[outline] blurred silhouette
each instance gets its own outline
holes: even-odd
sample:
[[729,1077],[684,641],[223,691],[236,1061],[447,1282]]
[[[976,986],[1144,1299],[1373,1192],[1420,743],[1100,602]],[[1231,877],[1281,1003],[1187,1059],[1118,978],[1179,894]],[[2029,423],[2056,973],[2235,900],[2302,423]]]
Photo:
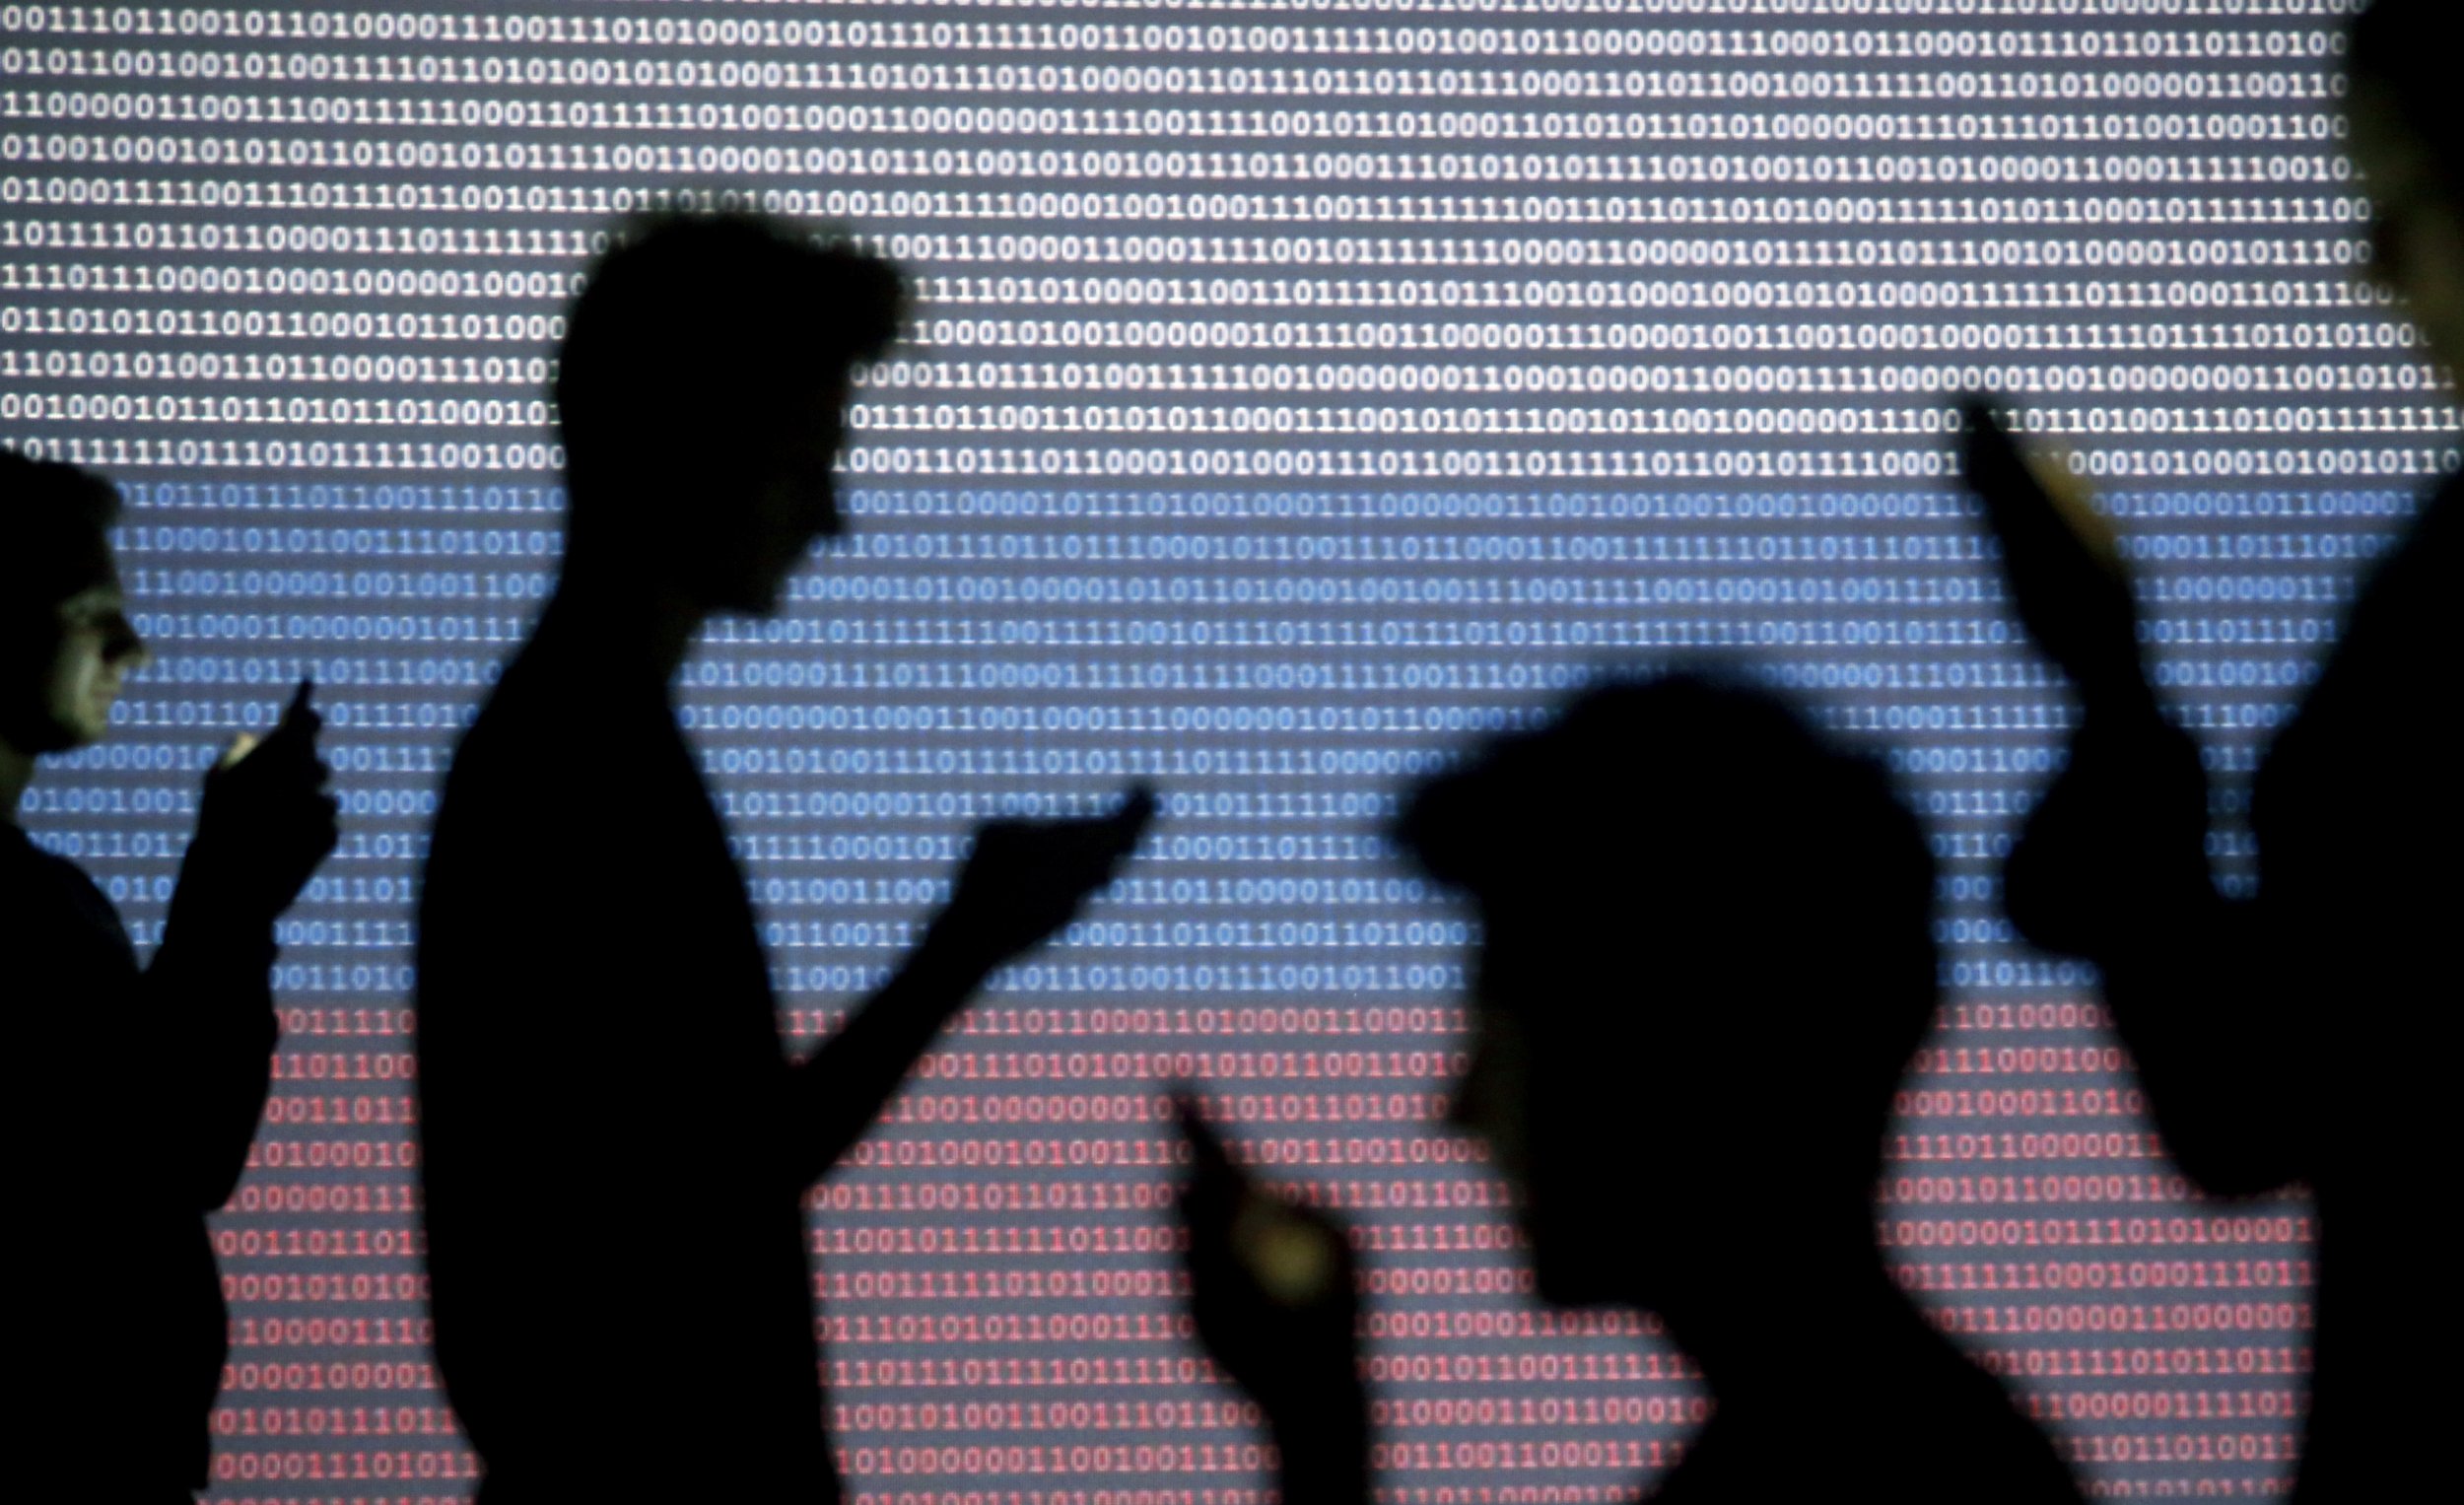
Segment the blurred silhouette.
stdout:
[[241,735],[206,776],[197,830],[184,855],[160,945],[142,972],[115,908],[77,865],[36,849],[15,819],[39,758],[101,740],[126,677],[149,656],[127,616],[107,533],[118,500],[106,481],[66,465],[0,451],[0,973],[12,1027],[11,1199],[21,1212],[10,1358],[29,1389],[16,1405],[12,1491],[22,1498],[181,1501],[207,1481],[208,1424],[226,1352],[226,1315],[203,1215],[225,1203],[240,1174],[265,1098],[277,1029],[268,983],[274,925],[337,837],[306,683],[263,742]]
[[[1963,441],[1967,473],[1999,536],[2019,617],[2075,682],[2084,708],[2067,766],[2032,812],[2005,872],[2008,910],[2037,945],[2092,959],[2170,1153],[2203,1191],[2230,1197],[2307,1181],[2317,1196],[2319,1242],[2311,1402],[2297,1493],[2314,1501],[2390,1492],[2437,1468],[2448,1387],[2424,1385],[2411,1360],[2446,1350],[2454,1321],[2418,1282],[2428,1194],[2445,1175],[2450,1129],[2439,1106],[2452,1074],[2444,1016],[2460,834],[2456,778],[2443,760],[2459,641],[2457,485],[2451,477],[2423,505],[2410,531],[2371,573],[2321,673],[2267,754],[2253,793],[2260,883],[2252,899],[2224,900],[2208,875],[2206,779],[2197,746],[2164,718],[2144,668],[2129,580],[2103,527],[2053,466],[2028,463],[1987,402],[1970,399]],[[2374,267],[2404,298],[2443,361],[2464,353],[2464,144],[2452,96],[2451,9],[2422,0],[2379,0],[2355,23],[2350,50],[2349,140],[2372,193]]]
[[[1455,1096],[1454,1122],[1480,1137],[1514,1197],[1540,1294],[1553,1304],[1647,1307],[1704,1370],[1718,1410],[1657,1492],[1660,1500],[1776,1500],[1873,1495],[1903,1501],[2073,1501],[2069,1472],[1996,1384],[1937,1334],[1895,1288],[1875,1243],[1875,1186],[1893,1087],[1936,1011],[1931,859],[1918,830],[1874,765],[1827,747],[1789,710],[1752,689],[1683,675],[1590,691],[1543,730],[1502,738],[1411,800],[1397,835],[1434,878],[1471,896],[1481,927],[1472,975],[1476,1054]],[[1187,1204],[1196,1322],[1210,1350],[1256,1398],[1283,1454],[1287,1499],[1357,1505],[1367,1428],[1352,1364],[1354,1297],[1341,1238],[1318,1218],[1253,1189],[1184,1111],[1198,1153]]]
[[1345,1237],[1329,1221],[1260,1188],[1235,1166],[1216,1134],[1202,1122],[1184,1087],[1173,1093],[1178,1126],[1192,1147],[1192,1173],[1181,1210],[1190,1233],[1187,1261],[1198,1333],[1211,1357],[1248,1392],[1266,1421],[1276,1451],[1284,1505],[1360,1505],[1371,1498],[1369,1402],[1358,1373],[1356,1270]]
[[557,383],[572,497],[559,588],[457,749],[433,835],[418,934],[422,1140],[438,1353],[448,1394],[487,1469],[484,1501],[682,1499],[826,1501],[838,1493],[825,1436],[802,1195],[866,1129],[918,1056],[992,970],[1064,923],[1129,851],[1152,809],[1139,790],[1112,818],[986,826],[943,910],[898,974],[829,1043],[801,1061],[783,1055],[766,963],[743,883],[668,691],[703,620],[718,612],[768,614],[815,540],[840,531],[832,477],[853,372],[893,338],[902,296],[888,264],[750,217],[667,217],[633,226],[594,270],[573,313]]

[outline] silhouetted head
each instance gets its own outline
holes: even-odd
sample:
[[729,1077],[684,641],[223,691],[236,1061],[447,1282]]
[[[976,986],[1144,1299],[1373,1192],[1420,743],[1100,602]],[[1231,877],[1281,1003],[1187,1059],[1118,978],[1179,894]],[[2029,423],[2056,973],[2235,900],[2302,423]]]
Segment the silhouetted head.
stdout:
[[146,661],[146,649],[127,617],[107,533],[119,502],[109,482],[76,467],[0,450],[0,743],[23,757],[67,750],[102,738],[124,676]]
[[1650,1305],[1737,1251],[1794,1247],[1814,1219],[1831,1233],[1864,1226],[1891,1092],[1933,1011],[1932,864],[1915,823],[1873,764],[1829,747],[1788,709],[1753,689],[1684,675],[1593,690],[1540,730],[1501,738],[1410,801],[1396,835],[1432,875],[1474,900],[1482,931],[1472,970],[1477,1048],[1455,1106],[1458,1124],[1483,1134],[1520,1198],[1540,1293],[1558,1303],[1632,1301]]
[[2346,110],[2349,152],[2362,171],[2373,213],[2369,230],[2374,275],[2402,294],[2441,362],[2464,363],[2464,116],[2459,116],[2454,51],[2447,42],[2458,16],[2451,0],[2374,0],[2353,23],[2349,36]]
[[820,241],[779,221],[746,214],[674,215],[633,222],[592,268],[570,316],[555,387],[570,483],[569,556],[617,563],[682,591],[705,609],[766,613],[813,541],[841,529],[833,478],[855,368],[885,350],[903,317],[902,285],[889,264],[843,243]]

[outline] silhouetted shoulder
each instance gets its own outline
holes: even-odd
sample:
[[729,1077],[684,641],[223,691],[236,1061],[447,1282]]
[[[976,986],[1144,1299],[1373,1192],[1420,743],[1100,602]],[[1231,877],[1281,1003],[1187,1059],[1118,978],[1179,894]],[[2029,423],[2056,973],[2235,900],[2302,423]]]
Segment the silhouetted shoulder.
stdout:
[[72,966],[86,954],[115,958],[134,973],[134,955],[115,911],[93,881],[75,864],[41,850],[16,825],[0,821],[0,935],[7,935],[6,968],[12,979],[46,976]]
[[[625,920],[624,910],[650,900],[641,874],[657,870],[698,791],[688,754],[656,685],[637,686],[526,655],[513,661],[457,746],[441,796],[421,897],[420,983],[423,998],[459,992],[501,995],[510,977],[545,970],[577,976],[620,953],[579,942],[585,929]],[[531,978],[512,992],[519,998],[548,1002]]]
[[[14,1156],[9,1188],[23,1207],[39,1207],[48,1234],[20,1246],[14,1276],[26,1298],[12,1310],[11,1356],[25,1373],[44,1375],[17,1419],[27,1437],[43,1439],[39,1452],[77,1462],[79,1486],[93,1488],[95,1461],[107,1456],[116,1482],[178,1487],[203,1481],[208,1448],[206,1425],[226,1350],[223,1308],[200,1209],[178,1194],[185,1183],[164,1169],[191,1127],[166,1120],[171,1098],[157,1072],[173,1064],[147,1055],[142,1046],[162,1033],[145,1027],[145,998],[134,953],[119,916],[85,871],[37,848],[15,824],[0,823],[0,971],[12,1033],[8,1124],[13,1144],[44,1150]],[[106,1112],[98,1112],[98,1075],[76,1067],[100,1051],[112,1059]]]

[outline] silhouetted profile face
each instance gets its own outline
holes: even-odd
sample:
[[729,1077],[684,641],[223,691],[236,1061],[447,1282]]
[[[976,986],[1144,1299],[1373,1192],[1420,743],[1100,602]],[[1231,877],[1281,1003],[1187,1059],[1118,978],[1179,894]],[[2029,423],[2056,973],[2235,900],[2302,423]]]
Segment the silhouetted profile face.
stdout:
[[837,379],[782,393],[775,421],[745,434],[741,478],[714,482],[705,524],[694,534],[705,547],[687,552],[679,561],[700,571],[692,592],[711,608],[766,615],[775,611],[787,581],[807,558],[815,541],[840,535],[844,526],[837,497],[835,467],[845,442],[849,384],[843,372]]
[[125,676],[144,664],[148,652],[129,619],[105,531],[115,504],[106,482],[69,466],[0,455],[0,488],[8,491],[4,545],[15,554],[0,582],[9,599],[0,608],[6,642],[0,644],[0,740],[19,753],[33,755],[65,751],[97,741],[107,732],[110,709],[123,689]]
[[2363,83],[2356,86],[2347,105],[2348,151],[2362,171],[2372,213],[2367,234],[2372,250],[2371,277],[2403,296],[2409,316],[2428,334],[2436,359],[2452,368],[2464,355],[2464,204],[2448,189],[2438,162],[2421,137],[2408,128],[2386,90]]
[[[1637,1055],[1623,1072],[1601,1070],[1610,1053],[1600,1039],[1585,1043],[1568,1021],[1583,1017],[1579,1000],[1616,983],[1585,975],[1578,958],[1565,957],[1540,924],[1527,924],[1483,904],[1483,940],[1472,969],[1472,1061],[1456,1089],[1453,1124],[1487,1145],[1496,1174],[1508,1187],[1531,1246],[1536,1284],[1542,1298],[1564,1306],[1625,1299],[1636,1283],[1635,1263],[1650,1261],[1650,1210],[1633,1205],[1634,1187],[1609,1171],[1621,1158],[1611,1144],[1666,1138],[1669,1104],[1644,1088],[1651,1062]],[[1681,1133],[1708,1127],[1679,1123]],[[1674,1190],[1663,1182],[1654,1199]]]
[[673,215],[630,225],[590,272],[560,354],[556,392],[571,483],[570,559],[680,592],[705,611],[770,612],[814,542],[842,530],[833,471],[847,436],[847,411],[856,369],[887,347],[902,314],[902,291],[888,264],[841,244],[817,243],[787,225],[751,215]]
[[1473,1060],[1456,1093],[1455,1122],[1485,1141],[1517,1199],[1540,1294],[1556,1304],[1666,1304],[1665,1298],[1736,1281],[1745,1264],[1862,1225],[1893,1084],[1933,1010],[1930,857],[1877,770],[1823,746],[1787,709],[1751,690],[1680,677],[1592,691],[1543,730],[1503,739],[1414,798],[1397,834],[1433,875],[1473,898],[1482,935],[1471,965]]
[[2345,107],[2346,149],[2361,172],[2370,207],[2371,277],[2404,296],[2408,313],[2428,334],[2437,359],[2451,368],[2464,361],[2464,118],[2457,110],[2453,49],[2444,40],[2457,19],[2450,0],[2376,0],[2354,25]]
[[[1458,1086],[1454,1123],[1487,1143],[1497,1175],[1509,1186],[1531,1247],[1536,1284],[1543,1299],[1565,1306],[1630,1301],[1682,1277],[1695,1218],[1718,1201],[1717,1183],[1753,1124],[1733,1111],[1745,1105],[1691,1090],[1707,1068],[1681,1039],[1655,1039],[1651,1021],[1700,1006],[1677,977],[1642,975],[1673,943],[1650,917],[1638,916],[1622,935],[1654,958],[1627,957],[1625,967],[1587,949],[1608,937],[1571,935],[1526,906],[1484,901],[1479,906],[1483,939],[1472,969],[1472,1063]],[[1639,1012],[1620,1026],[1606,1016],[1625,1009]]]
[[124,676],[144,662],[144,646],[126,617],[121,590],[116,581],[104,581],[83,589],[54,608],[55,629],[46,662],[36,667],[40,686],[39,708],[32,723],[12,716],[9,740],[23,751],[61,752],[98,741],[107,733],[110,710],[122,691]]

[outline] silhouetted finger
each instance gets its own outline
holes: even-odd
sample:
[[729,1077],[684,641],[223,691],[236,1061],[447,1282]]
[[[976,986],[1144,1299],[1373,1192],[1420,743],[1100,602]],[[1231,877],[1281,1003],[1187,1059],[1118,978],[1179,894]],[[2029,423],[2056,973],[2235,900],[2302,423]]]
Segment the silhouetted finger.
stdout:
[[1118,810],[1092,824],[1090,832],[1097,840],[1109,862],[1116,865],[1129,855],[1157,812],[1158,800],[1152,788],[1140,783],[1127,791]]
[[1193,1163],[1201,1174],[1213,1173],[1234,1174],[1229,1158],[1220,1139],[1201,1119],[1192,1093],[1186,1083],[1175,1083],[1168,1089],[1176,1124],[1193,1150]]
[[1094,825],[1085,834],[1084,856],[1091,865],[1090,878],[1097,885],[1108,882],[1134,850],[1140,827],[1124,827],[1116,816]]
[[[2118,578],[2120,566],[2109,526],[2066,474],[2030,461],[1990,409],[1980,403],[1963,406],[1966,426],[1963,459],[1971,489],[1984,506],[1990,525],[2005,543],[2005,565],[2021,590],[2054,591],[2057,581],[2034,582],[2047,572],[2092,571],[2099,577]],[[2063,588],[2077,588],[2080,579],[2068,575],[2059,582]]]
[[1011,819],[997,819],[985,822],[977,827],[973,837],[973,844],[969,855],[971,858],[982,858],[989,855],[996,855],[1006,847],[1015,846],[1026,828],[1018,821]]
[[1192,1175],[1185,1198],[1186,1214],[1195,1228],[1201,1224],[1228,1237],[1232,1219],[1247,1187],[1246,1179],[1232,1162],[1222,1140],[1199,1117],[1195,1102],[1184,1088],[1176,1087],[1172,1094],[1176,1122],[1192,1153]]
[[1255,1187],[1231,1161],[1221,1140],[1197,1117],[1194,1104],[1176,1092],[1174,1111],[1193,1151],[1192,1179],[1183,1201],[1193,1237],[1192,1262],[1195,1277],[1212,1270],[1219,1281],[1236,1271],[1241,1283],[1287,1309],[1320,1304],[1345,1291],[1346,1253],[1340,1235],[1315,1217]]
[[1113,817],[1060,821],[1041,828],[1034,834],[1039,846],[1037,857],[1054,888],[1082,898],[1107,885],[1128,850]]
[[1132,842],[1157,813],[1158,799],[1151,787],[1141,783],[1131,787],[1124,795],[1121,806],[1108,819],[1108,823],[1124,832],[1127,839]]
[[1152,791],[1141,786],[1129,791],[1119,809],[1097,823],[1094,834],[1109,864],[1115,867],[1132,853],[1156,811],[1157,803]]
[[1100,846],[1091,846],[1073,855],[1066,875],[1066,886],[1082,900],[1093,899],[1111,886],[1116,879],[1126,854],[1107,843]]
[[253,767],[282,770],[285,777],[306,783],[313,782],[313,772],[319,763],[315,738],[316,726],[285,719],[261,738],[248,760]]
[[2087,561],[2105,573],[2117,573],[2120,565],[2109,525],[2068,474],[2031,462],[1988,404],[1972,396],[1959,404],[1965,425],[1963,456],[1971,487],[1985,505],[1989,520],[2011,549],[2086,556]]
[[1969,483],[1993,513],[2014,503],[2035,501],[2036,479],[2024,462],[2019,449],[1993,407],[1985,398],[1971,394],[1958,404],[1962,420],[1961,454]]
[[1994,411],[1994,398],[1988,393],[1971,391],[1959,394],[1952,404],[1962,420],[1960,432],[1963,448],[1971,450],[1980,450],[1998,442],[2008,444],[2008,437]]
[[313,758],[315,740],[322,727],[322,718],[309,704],[312,688],[311,681],[303,678],[272,728],[259,745],[276,750],[279,762],[295,762],[304,756]]
[[2024,462],[2013,439],[1985,398],[1969,393],[1957,403],[1962,418],[1961,460],[1969,486],[1985,506],[1988,518],[1999,532],[2045,505],[2035,477]]

